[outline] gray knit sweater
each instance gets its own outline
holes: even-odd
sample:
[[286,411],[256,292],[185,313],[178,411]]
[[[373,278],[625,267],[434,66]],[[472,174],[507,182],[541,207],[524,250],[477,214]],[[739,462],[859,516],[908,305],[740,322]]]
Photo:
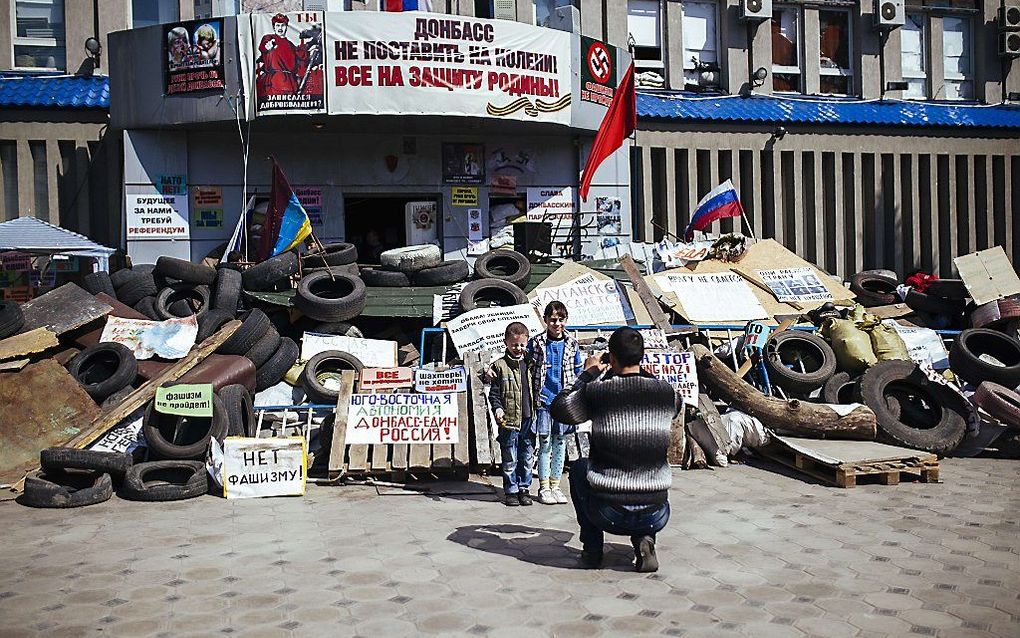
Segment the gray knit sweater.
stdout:
[[553,418],[566,424],[576,424],[591,419],[590,458],[587,478],[593,492],[605,500],[622,503],[649,504],[665,502],[671,482],[671,473],[666,459],[670,436],[671,423],[681,404],[671,384],[643,373],[609,377],[597,381],[586,371],[580,375],[572,388],[561,393],[552,404],[550,411]]

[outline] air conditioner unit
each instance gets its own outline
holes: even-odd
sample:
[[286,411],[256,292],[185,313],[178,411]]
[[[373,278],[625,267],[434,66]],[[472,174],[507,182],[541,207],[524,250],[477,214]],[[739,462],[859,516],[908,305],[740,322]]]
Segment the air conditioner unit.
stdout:
[[740,10],[739,19],[745,21],[763,21],[772,18],[772,0],[740,0]]
[[517,19],[517,4],[515,0],[494,0],[494,17],[497,19],[516,21]]
[[1002,31],[999,35],[999,56],[1009,58],[1020,57],[1020,31]]
[[875,28],[882,30],[889,29],[894,29],[903,26],[905,22],[904,0],[875,0],[873,9],[874,23]]
[[998,29],[1001,31],[1016,31],[1020,30],[1020,3],[1014,3],[1010,4],[1005,4],[998,9]]

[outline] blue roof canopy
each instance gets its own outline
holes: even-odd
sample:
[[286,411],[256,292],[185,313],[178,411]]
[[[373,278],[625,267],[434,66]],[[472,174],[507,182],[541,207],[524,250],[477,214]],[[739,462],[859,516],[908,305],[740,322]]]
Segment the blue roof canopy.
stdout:
[[766,124],[817,124],[928,127],[951,127],[1020,129],[1020,105],[997,105],[955,104],[894,100],[858,100],[825,98],[805,96],[698,96],[688,93],[639,91],[637,95],[638,118],[645,120]]
[[0,75],[0,108],[26,108],[109,109],[109,78],[104,76],[49,75],[6,73]]

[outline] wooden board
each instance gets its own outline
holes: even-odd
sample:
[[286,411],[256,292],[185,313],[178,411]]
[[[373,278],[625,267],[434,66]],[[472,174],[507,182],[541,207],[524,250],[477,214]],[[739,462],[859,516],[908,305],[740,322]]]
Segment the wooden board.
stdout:
[[67,283],[20,306],[25,318],[23,331],[44,327],[59,335],[85,325],[111,312],[113,308],[73,283]]
[[468,377],[468,392],[470,396],[471,416],[471,442],[473,446],[475,463],[480,467],[487,467],[493,464],[493,455],[490,441],[487,402],[484,393],[484,385],[481,378],[482,371],[488,367],[490,355],[487,351],[483,353],[475,352],[469,352],[464,354],[465,371]]
[[939,481],[939,462],[936,455],[919,451],[867,441],[847,441],[807,439],[774,435],[772,442],[767,446],[756,450],[762,455],[831,485],[843,488],[851,488],[863,483],[877,483],[894,486],[903,480],[913,480],[927,483]]
[[638,270],[633,258],[629,255],[624,255],[620,261],[641,301],[644,308],[650,316],[653,325],[657,328],[668,332],[671,327],[671,323],[659,303],[658,299]]
[[332,440],[328,470],[331,476],[343,470],[345,466],[345,452],[346,446],[345,441],[350,403],[355,381],[355,374],[353,370],[343,370],[341,374],[341,380],[334,420],[334,432]]
[[51,359],[45,359],[15,372],[0,373],[0,437],[0,483],[6,484],[20,481],[25,473],[38,467],[40,450],[48,447],[62,445],[70,438],[75,437],[101,413],[99,407],[61,365]]
[[57,346],[59,342],[55,333],[46,328],[36,328],[23,333],[0,340],[0,361],[15,358],[22,357],[26,355],[38,353]]
[[980,305],[1020,293],[1020,278],[1000,245],[992,248],[955,258],[954,262],[965,285],[976,305]]

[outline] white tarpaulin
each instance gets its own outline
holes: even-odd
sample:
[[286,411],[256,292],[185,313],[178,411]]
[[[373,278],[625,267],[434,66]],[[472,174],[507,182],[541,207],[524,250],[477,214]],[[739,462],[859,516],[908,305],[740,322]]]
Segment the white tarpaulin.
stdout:
[[109,316],[100,339],[101,342],[113,342],[120,343],[131,349],[139,360],[148,359],[156,355],[168,359],[178,359],[184,357],[195,343],[198,329],[196,316],[156,321],[131,319]]

